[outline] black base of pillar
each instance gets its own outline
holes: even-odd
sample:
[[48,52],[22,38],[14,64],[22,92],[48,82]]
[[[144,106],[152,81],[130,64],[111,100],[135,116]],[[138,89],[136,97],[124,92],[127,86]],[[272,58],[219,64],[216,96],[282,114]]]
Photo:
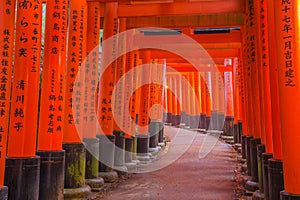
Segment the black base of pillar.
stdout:
[[98,178],[99,159],[99,139],[97,138],[84,138],[83,141],[85,143],[86,151],[86,162],[85,175],[85,179],[91,179]]
[[99,167],[98,171],[101,172],[111,172],[114,165],[114,161],[115,145],[115,135],[107,135],[99,134],[96,136],[99,140]]
[[172,114],[171,120],[171,124],[172,126],[176,126],[177,124],[177,119],[176,115],[174,115]]
[[186,119],[185,124],[185,126],[188,127],[192,126],[191,125],[191,116],[187,114],[186,113],[185,119],[186,117],[185,121]]
[[163,123],[159,123],[159,130],[158,139],[158,143],[163,143],[164,141],[164,124]]
[[217,130],[218,126],[218,111],[214,110],[212,111],[211,112],[211,126],[210,124],[211,130]]
[[250,176],[251,176],[251,156],[249,155],[251,155],[250,151],[251,152],[250,144],[250,140],[253,139],[253,136],[246,136],[246,154],[247,170],[247,175]]
[[0,188],[0,200],[7,200],[8,198],[8,187],[4,186],[3,186],[1,187]]
[[242,146],[241,144],[242,148],[242,158],[245,159],[246,159],[246,136],[242,136]]
[[263,182],[263,178],[262,161],[262,154],[265,153],[265,146],[264,144],[260,144],[258,145],[257,146],[257,154],[258,170],[258,176],[259,188],[260,192],[264,193]]
[[242,121],[238,121],[238,140],[240,144],[242,142],[243,130]]
[[164,112],[163,115],[162,122],[165,122],[163,123],[167,122],[167,113]]
[[269,181],[269,195],[270,199],[275,200],[280,200],[280,192],[285,189],[284,188],[283,169],[282,161],[281,160],[269,159],[268,177]]
[[181,112],[181,119],[182,123],[186,124],[187,119],[186,118],[186,112]]
[[132,158],[133,146],[133,138],[125,138],[125,163],[129,163],[132,162]]
[[200,129],[206,129],[206,114],[205,113],[201,113],[200,118],[200,120],[199,125]]
[[149,146],[150,148],[154,148],[157,147],[158,143],[158,135],[160,126],[159,123],[161,122],[151,122],[149,125],[148,131],[150,135],[149,142]]
[[147,135],[136,135],[137,141],[137,156],[143,156],[147,154],[148,154],[149,150],[149,136]]
[[250,176],[251,176],[251,156],[250,154],[251,150],[250,146],[250,142],[253,138],[253,136],[246,136],[246,154],[247,170],[247,175]]
[[176,126],[179,126],[181,122],[181,115],[176,115]]
[[23,199],[38,200],[39,198],[39,193],[40,171],[40,156],[35,157],[19,158],[11,158],[7,157],[6,160],[5,175],[5,179],[4,183],[8,188],[8,199],[11,200],[25,200]]
[[225,118],[224,113],[220,113],[219,111],[218,115],[218,119],[217,130],[222,131],[223,131],[224,127]]
[[269,188],[268,171],[269,166],[268,164],[268,160],[272,158],[273,158],[273,154],[269,153],[263,153],[262,156],[262,166],[263,174],[262,172],[263,176],[263,187],[265,200],[272,200],[269,197]]
[[281,194],[281,200],[300,200],[300,194],[291,194],[284,191],[281,191],[280,196]]
[[115,137],[115,145],[114,162],[114,166],[123,166],[125,162],[125,142],[124,133],[121,131],[114,130],[113,133]]
[[251,166],[251,177],[253,182],[258,182],[258,164],[257,155],[258,157],[257,150],[257,146],[261,143],[261,139],[259,138],[255,138],[250,140],[250,145],[251,151],[250,149]]
[[234,121],[234,117],[230,116],[225,116],[224,129],[224,131],[223,135],[226,136],[233,136],[234,128],[233,129]]
[[64,193],[63,195],[64,190],[65,162],[65,151],[61,150],[63,151],[37,151],[36,154],[41,157],[40,158],[40,176],[39,195],[39,199],[51,200],[55,199],[59,200],[64,198]]
[[65,183],[64,187],[67,188],[79,188],[83,186],[84,186],[85,176],[85,164],[86,158],[85,153],[85,147],[83,143],[63,143],[63,148],[65,151]]
[[171,113],[167,113],[166,122],[167,123],[172,123],[172,114]]
[[205,129],[208,130],[212,130],[210,126],[211,121],[211,117],[210,116],[206,116],[206,120],[204,121],[206,121],[206,125]]
[[234,134],[233,133],[234,143],[238,143],[238,125],[236,124],[235,123],[233,128],[234,130],[233,132]]

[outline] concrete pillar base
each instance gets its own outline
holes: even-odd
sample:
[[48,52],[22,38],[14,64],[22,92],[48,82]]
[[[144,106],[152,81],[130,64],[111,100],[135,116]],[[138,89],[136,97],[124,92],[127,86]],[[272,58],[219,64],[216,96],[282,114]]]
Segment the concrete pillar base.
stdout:
[[280,192],[281,198],[281,200],[300,200],[300,194],[291,194],[284,191],[282,191]]
[[120,166],[114,166],[114,170],[118,173],[118,175],[122,176],[127,175],[128,171],[127,167],[125,166],[125,162],[124,165]]
[[139,156],[136,156],[136,157],[140,162],[140,164],[149,164],[150,160],[151,162],[151,157],[148,155],[143,155]]
[[113,171],[108,171],[110,172],[99,172],[99,177],[103,178],[105,183],[112,183],[118,180],[118,176],[117,172]]
[[3,186],[1,187],[0,188],[0,200],[7,200],[8,198],[8,187],[4,186]]
[[234,144],[234,137],[232,136],[228,136],[222,135],[221,138],[223,140],[227,143],[232,144]]
[[89,186],[90,186],[91,190],[94,191],[100,191],[102,187],[104,184],[104,179],[99,177],[100,178],[89,179],[85,179],[85,183]]
[[254,192],[253,195],[252,200],[264,200],[264,193],[263,193],[259,190],[258,190]]
[[86,185],[83,186],[79,188],[65,188],[64,191],[64,200],[71,200],[75,199],[78,200],[82,200],[86,199],[89,194],[90,194],[91,190],[90,186]]
[[253,193],[259,189],[259,184],[256,182],[249,180],[246,182],[245,188],[246,190]]
[[138,166],[137,162],[128,162],[130,163],[125,163],[126,168],[127,166],[128,173],[133,173],[137,171],[137,166]]

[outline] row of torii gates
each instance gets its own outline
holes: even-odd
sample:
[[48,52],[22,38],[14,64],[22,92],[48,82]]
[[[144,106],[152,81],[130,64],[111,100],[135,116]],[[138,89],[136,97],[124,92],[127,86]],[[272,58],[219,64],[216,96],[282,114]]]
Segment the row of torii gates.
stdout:
[[[1,63],[0,106],[0,169],[1,199],[52,199],[73,198],[77,195],[88,195],[92,187],[99,187],[104,181],[114,181],[116,174],[111,167],[136,166],[135,159],[147,160],[151,149],[164,144],[163,128],[165,124],[205,131],[223,131],[223,136],[234,136],[234,143],[241,143],[243,158],[247,160],[248,184],[250,189],[257,190],[253,195],[255,199],[300,199],[300,154],[299,115],[300,111],[299,64],[299,14],[300,2],[296,0],[269,1],[265,0],[253,0],[179,1],[175,0],[147,1],[123,1],[115,2],[103,0],[96,1],[60,0],[42,2],[38,0],[2,0],[0,10],[0,57]],[[180,42],[184,34],[203,47],[201,56],[193,53],[198,51],[193,44]],[[44,32],[42,32],[43,4],[46,10]],[[103,29],[103,38],[100,44],[100,29]],[[191,55],[194,59],[189,60],[182,55]],[[92,153],[95,149],[101,161]],[[141,27],[161,27],[153,28],[133,29]],[[134,30],[122,35],[127,30]],[[92,146],[92,151],[85,149]],[[132,48],[126,53],[130,44]]]

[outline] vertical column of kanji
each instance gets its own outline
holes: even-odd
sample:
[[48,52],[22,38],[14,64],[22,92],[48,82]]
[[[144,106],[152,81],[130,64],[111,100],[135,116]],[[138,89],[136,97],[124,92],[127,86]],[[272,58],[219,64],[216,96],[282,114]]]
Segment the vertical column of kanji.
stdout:
[[4,184],[5,162],[7,148],[7,140],[9,128],[10,96],[11,96],[12,68],[13,53],[14,41],[14,35],[15,5],[15,1],[2,1],[0,4],[0,37],[1,35],[0,44],[0,50],[1,70],[0,75],[1,79],[0,90],[0,143],[0,199],[6,199],[8,194],[8,188]]
[[[65,151],[62,150],[62,129],[63,123],[62,119],[63,97],[63,78],[65,71],[65,57],[61,52],[65,52],[65,47],[61,48],[63,41],[66,36],[66,32],[62,33],[61,31],[63,24],[67,22],[66,15],[68,6],[66,1],[48,1],[46,5],[46,18],[44,46],[44,54],[42,80],[41,90],[39,124],[38,134],[37,153],[41,158],[40,175],[40,183],[39,198],[44,199],[63,198],[64,181]],[[64,16],[62,12],[66,13]],[[52,191],[50,194],[48,190]]]
[[246,139],[245,147],[246,151],[247,169],[248,175],[251,176],[251,169],[250,146],[250,141],[254,136],[255,133],[256,135],[257,138],[257,133],[254,129],[255,124],[254,117],[255,119],[254,112],[254,108],[252,95],[252,90],[254,89],[253,85],[251,81],[252,80],[253,72],[251,65],[252,62],[255,61],[255,52],[252,51],[255,50],[255,42],[251,40],[255,38],[253,34],[250,30],[250,28],[254,26],[254,9],[252,0],[247,0],[246,3],[245,29],[245,34],[243,38],[245,39],[244,43],[245,47],[244,46],[245,54],[245,58],[247,58],[245,61],[245,81],[247,90],[246,94],[247,100],[247,107],[248,131],[248,135]]
[[150,152],[155,150],[154,148],[157,146],[158,142],[158,138],[159,120],[157,114],[157,107],[156,107],[158,96],[157,98],[158,93],[157,86],[158,81],[157,78],[158,78],[157,73],[157,59],[152,59],[150,66],[150,83],[149,87],[150,91],[149,102],[149,114],[151,122],[150,121],[148,133],[150,134],[149,143]]
[[[300,18],[299,14],[300,2],[297,0],[284,0],[279,2],[274,2],[275,12],[275,32],[277,44],[276,46],[277,52],[278,81],[279,91],[279,103],[281,119],[280,118],[281,126],[282,146],[283,162],[284,190],[281,194],[281,199],[285,200],[288,199],[294,200],[295,199],[300,199],[300,189],[299,185],[300,175],[299,171],[300,165],[299,155],[300,151],[299,147],[300,143],[300,135],[296,133],[299,129],[299,116],[300,108],[299,104],[300,96],[299,86],[300,87],[299,53],[300,49],[299,42],[299,36]],[[270,171],[275,169],[269,161],[269,175],[271,175]]]
[[125,164],[130,172],[136,170],[136,163],[133,162],[134,141],[135,131],[135,122],[131,115],[131,111],[133,104],[132,99],[133,95],[132,90],[134,90],[134,86],[133,81],[135,77],[134,76],[134,61],[133,56],[134,56],[133,52],[130,52],[126,54],[126,63],[125,72],[126,72],[124,81],[124,102],[125,102],[123,106],[124,112],[124,121],[125,143]]
[[204,73],[202,71],[200,74],[201,90],[201,103],[202,111],[200,115],[200,129],[205,130],[206,128],[206,112],[207,114],[206,107],[206,85],[204,77]]
[[219,104],[218,121],[218,129],[219,131],[223,131],[224,127],[225,104],[225,95],[224,78],[224,73],[223,71],[219,71],[218,81],[219,89]]
[[178,73],[175,78],[176,82],[176,101],[177,105],[176,112],[176,123],[178,127],[180,125],[182,120],[181,119],[182,102],[182,95],[181,86],[182,84],[181,75]]
[[[39,189],[40,158],[35,155],[36,147],[36,142],[38,114],[38,104],[40,72],[41,33],[42,6],[40,1],[34,0],[27,1],[17,1],[16,35],[14,59],[14,77],[12,85],[10,125],[9,130],[7,158],[6,162],[5,185],[9,187],[8,199],[38,199]],[[13,38],[14,32],[8,29],[1,33],[7,33],[6,39],[8,35]],[[4,12],[13,12],[14,8],[8,9]],[[10,18],[4,20],[14,20],[13,16]],[[2,78],[2,84],[4,84],[5,79]],[[12,1],[4,1],[8,3],[12,3]],[[5,60],[2,60],[2,64],[5,64]]]
[[194,72],[189,72],[188,75],[188,79],[190,86],[189,84],[190,94],[189,96],[190,100],[190,121],[191,119],[190,127],[191,129],[195,129],[196,127],[196,104],[195,87],[195,81]]
[[212,114],[211,123],[211,127],[213,130],[217,130],[217,120],[219,105],[218,107],[219,101],[219,94],[218,83],[218,79],[217,72],[211,72],[211,76],[212,92],[212,109],[211,116]]
[[189,128],[191,125],[191,115],[190,108],[191,108],[190,104],[191,102],[190,93],[189,76],[187,72],[183,72],[182,75],[182,82],[181,86],[183,102],[185,110],[184,116],[185,122],[185,127]]
[[176,88],[178,83],[176,82],[176,78],[177,74],[176,73],[171,75],[171,88],[170,86],[172,93],[173,91],[172,100],[172,126],[176,126],[178,125],[178,121],[177,112],[178,114],[177,107],[178,109],[177,93]]
[[211,118],[212,102],[212,98],[211,93],[212,95],[211,77],[211,72],[205,72],[204,75],[204,80],[206,84],[206,95],[205,93],[206,99],[206,130],[211,130]]
[[114,87],[115,73],[117,62],[116,55],[118,42],[117,35],[119,27],[119,23],[117,13],[118,3],[110,2],[104,5],[103,39],[102,54],[102,58],[100,74],[99,90],[98,99],[98,108],[97,115],[99,123],[101,128],[97,136],[100,140],[99,153],[99,157],[100,161],[99,166],[100,175],[105,181],[112,182],[116,180],[117,176],[116,172],[112,171],[112,167],[114,167],[115,138],[113,134],[113,129],[114,121],[113,123],[112,102],[112,95]]
[[143,161],[147,161],[150,159],[148,155],[149,149],[149,137],[148,133],[149,115],[149,99],[150,95],[149,80],[150,72],[151,52],[149,51],[143,51],[143,57],[142,61],[143,65],[142,66],[137,68],[139,77],[140,79],[140,84],[138,85],[141,85],[140,90],[139,98],[138,123],[138,129],[136,137],[137,137],[137,158],[142,160]]
[[234,119],[233,100],[233,90],[232,85],[233,87],[232,80],[232,73],[231,71],[227,71],[225,72],[224,73],[224,78],[225,96],[225,114],[224,135],[227,136],[233,136],[233,123]]
[[124,146],[125,148],[124,125],[125,121],[124,120],[124,88],[125,90],[124,83],[124,78],[120,78],[125,74],[126,62],[126,55],[120,55],[121,53],[125,51],[126,47],[126,41],[125,34],[120,32],[126,31],[126,18],[119,18],[119,32],[121,33],[118,37],[118,50],[120,56],[117,60],[117,64],[115,70],[115,85],[118,84],[118,86],[115,90],[114,95],[113,108],[114,106],[114,128],[113,133],[115,137],[115,145],[116,143],[115,152],[115,156],[114,162],[115,168],[119,171],[127,171],[127,169],[124,165],[125,159],[125,153]]
[[200,73],[198,72],[194,72],[194,86],[195,94],[196,98],[195,96],[196,112],[196,118],[195,116],[196,123],[196,127],[194,128],[199,129],[200,127],[200,114],[202,113],[201,98],[201,86]]
[[[134,58],[133,65],[133,70],[134,68],[133,75],[133,89],[134,91],[132,97],[132,104],[131,111],[133,119],[136,125],[138,124],[138,116],[140,101],[139,103],[140,95],[140,90],[138,84],[139,86],[140,80],[140,72],[137,67],[138,67],[139,53],[140,52],[136,51],[133,54],[133,60]],[[134,132],[136,135],[136,127],[134,127]]]
[[248,12],[248,16],[249,50],[249,55],[248,66],[250,69],[250,79],[249,84],[251,84],[251,88],[249,97],[251,97],[252,104],[253,110],[252,109],[253,115],[253,139],[250,139],[250,153],[251,175],[251,179],[247,183],[247,187],[254,184],[253,193],[258,187],[258,172],[257,151],[257,147],[261,142],[262,129],[261,112],[260,104],[261,100],[259,78],[260,63],[259,54],[259,37],[258,30],[260,25],[258,16],[259,12],[256,12],[256,5],[254,0],[247,0]]
[[83,118],[83,105],[82,107],[83,99],[83,85],[84,75],[80,69],[85,67],[81,67],[86,56],[86,41],[87,5],[85,1],[81,1],[71,0],[70,3],[68,37],[68,51],[66,72],[65,77],[64,108],[63,144],[63,148],[65,151],[66,156],[65,167],[65,189],[64,194],[65,198],[72,198],[79,194],[83,196],[89,195],[90,187],[85,184],[85,158],[86,154],[85,147],[82,141],[82,135],[81,135],[83,123],[82,116]]
[[[158,129],[158,144],[159,146],[163,146],[164,145],[163,141],[164,133],[164,116],[163,118],[164,110],[164,103],[166,95],[165,89],[166,65],[166,60],[164,59],[160,60],[159,60],[157,68],[157,77],[158,75],[157,82],[157,91],[158,91],[156,96],[157,100],[157,110],[156,108],[158,119],[159,124]],[[182,95],[182,90],[181,93]]]
[[168,73],[166,77],[167,93],[167,120],[166,122],[170,125],[172,121],[172,107],[173,109],[172,102],[173,104],[172,99],[171,83],[171,79],[169,74]]
[[[257,17],[258,17],[260,27],[256,30],[258,30],[259,41],[260,75],[261,98],[262,104],[261,109],[262,123],[263,123],[261,139],[262,139],[262,144],[257,147],[258,152],[257,153],[258,164],[259,186],[259,190],[253,195],[260,196],[260,193],[266,193],[264,190],[264,180],[265,182],[268,175],[268,171],[267,173],[263,171],[263,153],[267,152],[268,153],[273,153],[272,121],[272,112],[271,107],[272,107],[270,87],[270,78],[269,55],[269,47],[268,36],[269,28],[268,30],[267,7],[267,0],[262,0],[260,1],[255,1],[256,7],[260,12]],[[281,173],[280,177],[276,177],[276,181],[282,180],[282,185],[283,187],[283,177]],[[284,188],[282,187],[277,192],[277,199],[279,199],[279,192]],[[272,183],[272,185],[279,185],[281,184]],[[268,194],[265,196],[269,196]]]
[[241,48],[239,51],[239,57],[235,58],[236,60],[233,62],[237,62],[237,66],[235,78],[236,82],[234,91],[236,91],[235,96],[236,97],[235,101],[237,102],[238,106],[236,109],[237,109],[237,141],[240,145],[242,142],[242,135],[243,135],[242,131],[243,121],[245,120],[243,117],[243,107],[244,95],[243,80],[242,67],[242,63]]
[[186,117],[187,119],[186,114],[187,114],[186,111],[186,101],[185,96],[186,91],[184,90],[185,82],[184,80],[185,78],[181,72],[180,78],[181,76],[181,85],[180,89],[181,93],[181,114],[180,112],[181,118],[181,125],[184,126],[185,126],[186,122]]
[[239,113],[240,105],[239,98],[240,94],[239,79],[239,74],[238,70],[239,66],[239,61],[237,57],[234,57],[233,60],[232,79],[233,77],[233,99],[234,117],[234,126],[233,124],[234,132],[233,130],[234,138],[234,143],[239,143],[238,128],[238,120],[240,117],[240,111]]
[[[273,152],[266,153],[262,154],[262,162],[264,191],[265,199],[270,200],[271,198],[270,193],[274,193],[271,189],[275,184],[271,185],[268,178],[269,168],[269,163],[279,163],[275,166],[278,166],[281,170],[277,170],[278,172],[282,172],[282,148],[281,138],[280,119],[279,102],[278,85],[277,62],[276,48],[276,39],[275,35],[273,31],[270,31],[275,29],[274,10],[274,1],[263,1],[267,8],[266,13],[267,23],[266,21],[267,30],[268,31],[264,33],[268,36],[267,40],[268,44],[267,49],[268,53],[267,57],[269,65],[269,74],[270,82],[269,84],[271,89],[270,96],[271,107],[272,127],[272,136]],[[283,175],[277,173],[278,176],[272,176],[277,183],[278,187],[278,190],[282,190],[283,186]],[[277,195],[271,195],[279,198],[278,192],[277,191]],[[274,157],[274,159],[270,158]]]
[[82,83],[82,89],[83,101],[81,106],[83,106],[82,111],[82,120],[83,126],[81,126],[82,136],[84,141],[86,145],[86,163],[85,180],[86,184],[90,186],[92,190],[98,190],[104,184],[104,180],[100,177],[98,177],[99,159],[99,140],[96,136],[96,123],[98,123],[96,119],[95,105],[95,92],[97,87],[98,67],[99,57],[100,27],[100,2],[88,2],[87,19],[86,53],[87,55],[84,63],[81,67],[80,71]]

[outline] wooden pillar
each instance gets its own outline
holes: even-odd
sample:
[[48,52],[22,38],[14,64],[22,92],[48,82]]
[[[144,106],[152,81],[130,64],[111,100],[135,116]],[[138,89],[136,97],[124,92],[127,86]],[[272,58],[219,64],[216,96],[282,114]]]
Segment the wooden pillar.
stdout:
[[[117,62],[116,56],[118,44],[118,39],[116,35],[119,29],[119,23],[117,13],[118,3],[112,2],[108,2],[104,4],[103,40],[102,49],[102,60],[100,74],[99,91],[98,96],[97,117],[101,128],[100,129],[97,136],[100,140],[99,153],[100,161],[99,166],[100,176],[106,181],[114,182],[116,180],[117,174],[112,172],[112,167],[114,167],[115,137],[113,134],[114,125],[112,107],[115,105],[112,105],[112,93],[114,88],[115,82],[115,73]],[[109,63],[110,58],[113,59],[113,63]],[[111,173],[114,178],[109,179]]]
[[[40,104],[39,127],[38,132],[37,155],[41,156],[40,179],[40,186],[39,199],[50,199],[54,196],[63,198],[64,179],[65,153],[62,149],[63,127],[63,112],[64,81],[66,62],[66,37],[67,11],[68,5],[66,1],[56,2],[52,2],[48,1],[46,5],[46,23],[44,45],[44,56],[41,91]],[[50,189],[54,193],[49,193]]]
[[12,69],[13,53],[14,35],[15,5],[15,1],[2,1],[0,9],[0,35],[2,39],[0,39],[0,49],[1,71],[1,94],[0,103],[1,107],[0,114],[0,172],[0,198],[5,198],[8,194],[8,188],[4,184],[5,166],[7,147],[7,140],[9,128],[10,106],[11,87],[12,79]]
[[288,199],[300,199],[300,190],[299,186],[300,174],[299,170],[300,166],[299,156],[300,152],[299,143],[300,145],[300,138],[298,134],[294,134],[299,130],[299,118],[298,113],[300,112],[299,99],[300,101],[299,60],[299,10],[300,2],[297,0],[274,2],[275,12],[275,32],[277,44],[276,48],[277,50],[277,57],[279,96],[279,104],[281,119],[281,128],[282,144],[283,162],[284,184],[284,192],[280,193],[283,200]]
[[145,82],[147,84],[141,86],[139,102],[138,122],[137,143],[137,152],[139,156],[146,156],[149,151],[149,138],[148,131],[149,117],[148,113],[149,109],[149,80],[150,70],[151,56],[151,52],[149,51],[144,51],[143,54],[143,59],[142,61],[143,65],[141,69],[139,69],[140,73],[140,75],[141,83]]
[[[8,140],[8,147],[6,163],[5,184],[9,188],[8,199],[38,199],[39,193],[40,158],[36,156],[36,134],[38,118],[38,99],[39,95],[40,67],[41,37],[41,32],[42,6],[41,2],[30,0],[25,3],[17,2],[16,39],[15,43],[14,64],[14,69],[12,87],[9,135]],[[5,31],[13,38],[14,32],[9,29]],[[14,17],[4,20],[14,20]],[[13,11],[14,8],[5,12]]]
[[[65,173],[65,193],[72,197],[76,196],[76,192],[71,188],[79,188],[86,196],[90,191],[90,187],[85,184],[85,155],[86,157],[85,147],[82,141],[82,137],[81,133],[83,124],[83,94],[83,86],[82,81],[84,81],[84,75],[79,70],[86,56],[86,39],[87,23],[87,6],[86,2],[71,0],[70,3],[70,8],[68,36],[69,39],[68,44],[68,51],[66,72],[65,81],[64,106],[63,131],[63,148],[66,154]],[[80,80],[75,82],[75,81],[77,76]]]
[[200,74],[201,78],[200,76],[201,86],[201,102],[202,112],[200,118],[200,128],[202,129],[206,129],[206,118],[207,114],[206,105],[206,91],[207,89],[204,77],[204,73],[201,72]]

